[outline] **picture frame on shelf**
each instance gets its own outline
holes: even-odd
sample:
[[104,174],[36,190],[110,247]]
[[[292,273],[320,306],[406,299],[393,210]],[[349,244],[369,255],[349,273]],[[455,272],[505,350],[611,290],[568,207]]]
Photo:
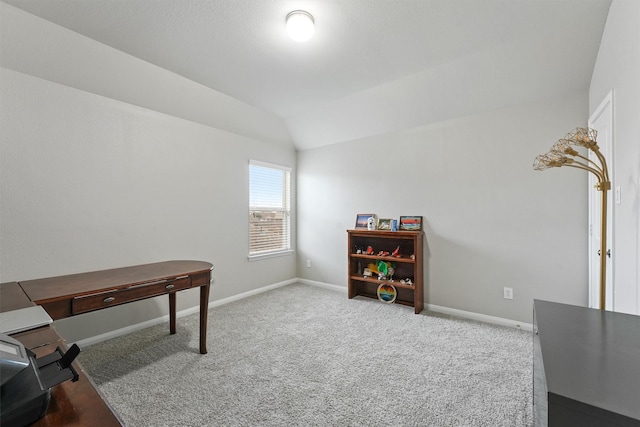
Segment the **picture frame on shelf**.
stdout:
[[405,231],[422,231],[422,222],[423,216],[400,216],[400,221],[399,229]]
[[389,230],[389,232],[392,228],[392,219],[386,218],[380,218],[378,221],[378,230]]
[[376,214],[357,214],[356,220],[355,229],[368,229],[368,221],[370,217],[376,218]]

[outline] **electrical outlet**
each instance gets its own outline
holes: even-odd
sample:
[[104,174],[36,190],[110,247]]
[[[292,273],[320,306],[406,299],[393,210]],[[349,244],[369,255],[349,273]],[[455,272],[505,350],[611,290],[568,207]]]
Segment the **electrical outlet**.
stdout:
[[311,260],[309,259],[307,259],[306,263],[306,267],[309,268],[311,268]]
[[503,291],[504,299],[508,299],[512,300],[513,298],[513,288],[508,287],[504,287]]

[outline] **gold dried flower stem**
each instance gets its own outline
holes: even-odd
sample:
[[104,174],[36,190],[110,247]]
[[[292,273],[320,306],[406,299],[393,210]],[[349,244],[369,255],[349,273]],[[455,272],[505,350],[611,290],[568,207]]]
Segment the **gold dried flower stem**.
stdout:
[[[598,181],[595,187],[601,193],[601,237],[599,254],[600,258],[600,309],[605,310],[606,286],[606,260],[607,252],[606,248],[607,220],[607,191],[611,188],[606,161],[596,142],[597,130],[588,128],[577,128],[574,132],[570,133],[563,139],[558,140],[546,154],[537,156],[534,161],[533,168],[540,171],[553,167],[567,166],[585,170],[594,174]],[[572,146],[580,146],[592,151],[598,159],[599,165],[588,157],[578,153]],[[577,161],[575,157],[586,162]]]

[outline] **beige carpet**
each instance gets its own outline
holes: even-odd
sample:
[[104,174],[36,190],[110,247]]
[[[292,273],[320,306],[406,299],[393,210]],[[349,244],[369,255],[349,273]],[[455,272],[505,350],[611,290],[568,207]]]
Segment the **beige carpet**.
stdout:
[[348,300],[343,293],[306,285],[292,285],[209,310],[208,355],[198,354],[198,316],[194,315],[178,319],[178,334],[169,336],[166,325],[160,325],[83,349],[78,358],[128,426],[500,426],[516,427],[532,425],[532,342],[531,333],[424,312],[416,316],[411,308],[360,298]]

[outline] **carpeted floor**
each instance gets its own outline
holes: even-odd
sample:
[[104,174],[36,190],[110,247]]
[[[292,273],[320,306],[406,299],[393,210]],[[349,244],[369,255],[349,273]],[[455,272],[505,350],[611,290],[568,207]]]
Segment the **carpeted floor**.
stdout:
[[85,348],[78,358],[113,407],[128,426],[498,426],[518,427],[532,425],[532,337],[528,332],[425,312],[416,316],[411,308],[363,298],[348,300],[344,293],[297,283],[212,309],[209,313],[207,356],[198,354],[198,314],[178,319],[178,334],[168,335],[168,325],[160,325]]

